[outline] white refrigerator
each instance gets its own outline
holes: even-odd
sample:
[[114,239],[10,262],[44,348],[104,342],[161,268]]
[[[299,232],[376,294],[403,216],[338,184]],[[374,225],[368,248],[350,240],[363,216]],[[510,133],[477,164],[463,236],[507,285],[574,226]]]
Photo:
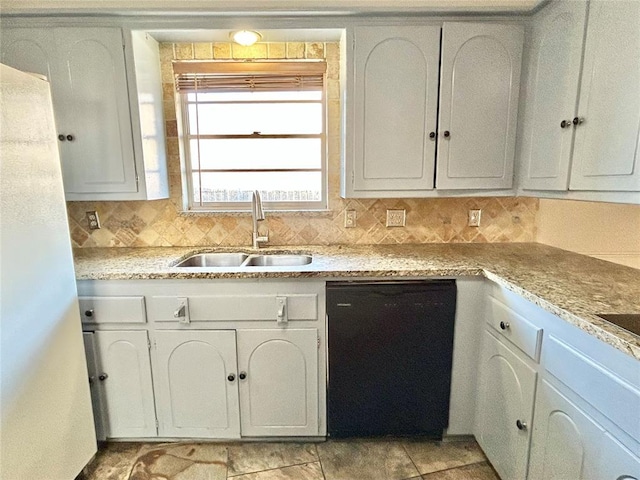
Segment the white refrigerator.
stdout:
[[4,480],[72,480],[96,453],[96,443],[71,248],[49,84],[44,80],[0,64],[0,414],[0,478]]

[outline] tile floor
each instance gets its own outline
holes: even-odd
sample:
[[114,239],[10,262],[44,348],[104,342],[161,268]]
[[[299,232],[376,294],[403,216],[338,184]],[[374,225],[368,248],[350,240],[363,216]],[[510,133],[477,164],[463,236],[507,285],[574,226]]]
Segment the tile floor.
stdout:
[[474,440],[440,442],[412,439],[351,439],[346,440],[331,440],[321,443],[277,443],[257,442],[235,443],[109,443],[101,447],[95,459],[77,480],[332,480],[500,480]]

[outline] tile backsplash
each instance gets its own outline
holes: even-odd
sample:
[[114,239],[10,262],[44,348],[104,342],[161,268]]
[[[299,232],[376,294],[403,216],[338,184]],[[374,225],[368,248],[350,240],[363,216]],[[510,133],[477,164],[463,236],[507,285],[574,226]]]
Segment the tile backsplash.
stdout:
[[[172,69],[172,59],[276,59],[325,58],[327,62],[328,148],[329,210],[324,212],[279,214],[266,212],[266,220],[260,228],[269,230],[269,245],[279,245],[473,242],[531,242],[535,240],[538,200],[531,198],[490,197],[419,199],[344,199],[339,196],[340,153],[339,45],[335,43],[263,43],[248,47],[227,43],[165,43],[160,45],[167,144],[168,169],[170,180],[170,198],[166,200],[114,202],[67,202],[72,242],[74,247],[216,246],[251,246],[252,221],[249,214],[222,214],[186,213],[182,211],[182,192]],[[406,227],[386,227],[386,209],[406,209]],[[102,229],[90,231],[85,216],[85,211],[96,210],[100,216]],[[467,211],[482,208],[481,227],[467,227]],[[356,210],[356,228],[344,228],[344,219],[346,210]]]

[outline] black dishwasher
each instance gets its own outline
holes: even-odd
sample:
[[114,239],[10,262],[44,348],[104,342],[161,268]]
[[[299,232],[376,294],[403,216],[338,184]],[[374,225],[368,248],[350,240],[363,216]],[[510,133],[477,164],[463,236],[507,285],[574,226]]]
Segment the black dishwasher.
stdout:
[[327,282],[328,345],[328,432],[331,437],[402,435],[422,435],[440,438],[448,423],[456,294],[455,279],[429,281],[367,282]]

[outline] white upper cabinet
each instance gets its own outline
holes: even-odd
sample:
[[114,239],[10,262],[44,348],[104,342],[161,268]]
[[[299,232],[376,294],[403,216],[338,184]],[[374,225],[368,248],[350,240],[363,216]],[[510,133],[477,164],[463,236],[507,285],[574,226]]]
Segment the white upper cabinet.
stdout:
[[55,30],[57,53],[55,62],[64,67],[65,83],[53,79],[58,129],[58,134],[67,137],[60,144],[65,190],[67,194],[96,193],[128,193],[137,192],[137,186],[130,113],[124,60],[122,32],[118,29],[104,29],[90,30],[61,28]]
[[[167,182],[155,177],[166,173],[164,149],[153,152],[155,158],[142,159],[145,153],[142,137],[146,133],[141,130],[136,88],[130,88],[130,79],[126,67],[124,47],[128,42],[120,28],[5,28],[2,32],[2,62],[21,70],[45,75],[50,80],[56,121],[66,200],[129,200],[162,198],[168,196]],[[148,186],[146,170],[150,164],[155,171],[153,179]],[[160,86],[159,63],[157,69],[157,81]],[[132,67],[130,77],[136,77]]]
[[524,32],[522,26],[466,23],[445,23],[443,28],[437,170],[436,185],[437,189],[490,189],[511,188],[513,180],[513,168],[522,49]]
[[445,23],[443,28],[439,25],[407,26],[369,26],[350,29],[345,43],[354,50],[343,49],[343,97],[345,101],[345,134],[343,149],[343,173],[342,194],[346,197],[431,197],[446,194],[435,190],[450,190],[449,195],[464,195],[456,190],[476,191],[507,189],[512,188],[514,153],[523,34],[523,26],[474,23]]
[[526,114],[522,141],[523,179],[523,188],[543,190],[567,190],[574,132],[573,119],[576,115],[581,55],[586,14],[586,2],[557,2],[545,9],[532,28],[530,57],[531,69],[534,74],[530,76],[525,103]]
[[640,1],[618,1],[614,2],[595,0],[590,3],[585,46],[577,125],[570,185],[570,190],[640,191]]
[[437,109],[440,26],[421,27],[397,26],[393,27],[359,27],[354,30],[355,108],[355,137],[353,175],[353,189],[357,191],[366,190],[413,190],[417,191],[433,189],[434,179],[435,139]]
[[592,0],[554,2],[535,16],[533,22],[521,155],[523,190],[539,190],[542,196],[640,203],[640,174],[640,2]]

